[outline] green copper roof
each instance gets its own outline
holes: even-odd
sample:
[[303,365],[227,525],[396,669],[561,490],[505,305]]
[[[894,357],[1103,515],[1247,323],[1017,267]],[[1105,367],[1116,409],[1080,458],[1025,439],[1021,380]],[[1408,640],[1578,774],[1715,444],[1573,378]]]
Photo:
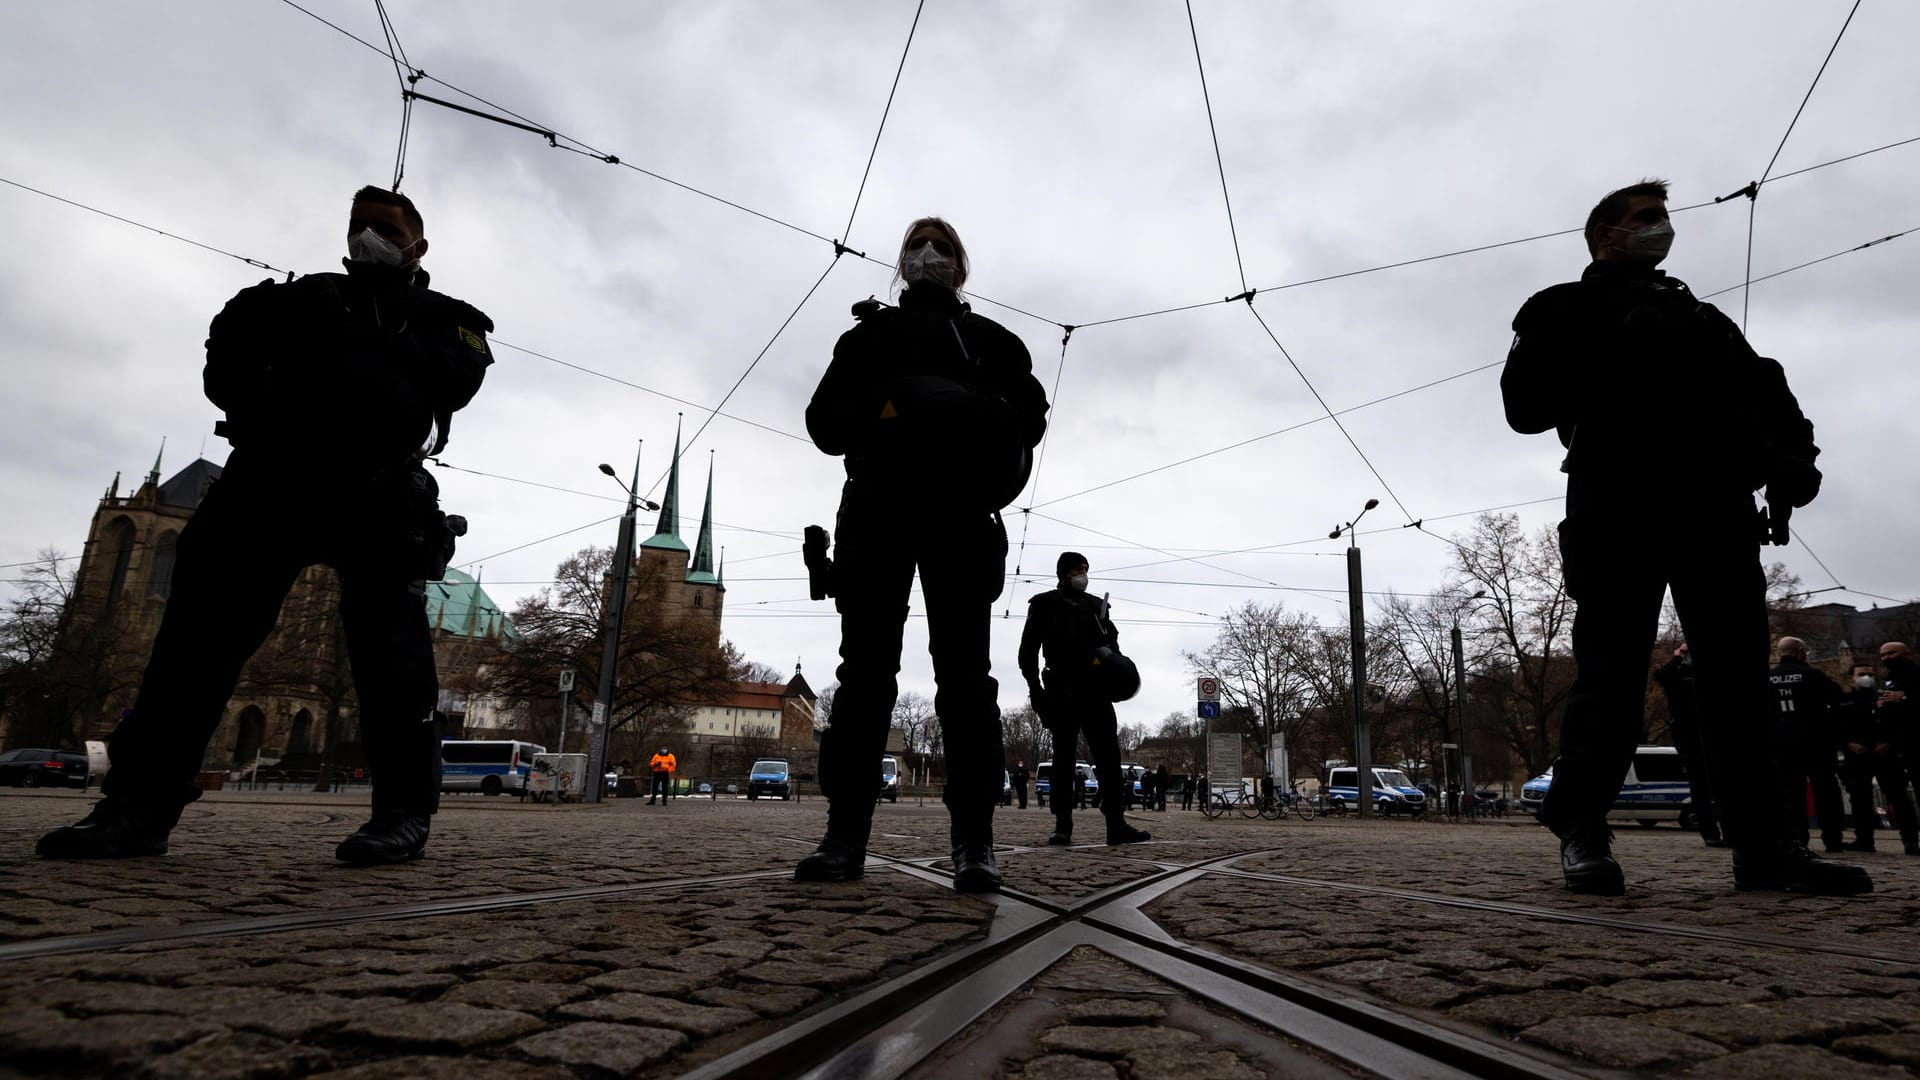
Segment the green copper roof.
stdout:
[[660,503],[661,510],[655,534],[641,544],[642,548],[684,552],[688,550],[684,542],[678,537],[678,483],[681,439],[677,424],[675,446],[666,491]]
[[456,569],[448,568],[442,581],[427,583],[425,593],[428,623],[431,628],[450,634],[472,638],[500,637],[506,640],[516,640],[518,635],[506,615],[475,579]]
[[703,514],[693,557],[686,580],[689,584],[718,584],[719,580],[714,572],[713,528],[712,517],[713,483],[713,468],[710,456],[710,467]]

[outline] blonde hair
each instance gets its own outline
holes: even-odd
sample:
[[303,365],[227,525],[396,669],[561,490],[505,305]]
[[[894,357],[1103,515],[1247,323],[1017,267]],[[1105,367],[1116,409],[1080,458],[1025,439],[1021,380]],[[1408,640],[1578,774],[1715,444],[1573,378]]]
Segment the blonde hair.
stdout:
[[925,227],[932,227],[942,232],[953,248],[956,273],[954,288],[957,293],[964,285],[970,272],[970,263],[965,246],[954,227],[946,220],[937,216],[925,216],[917,219],[910,224],[904,233],[896,260],[894,278],[896,282],[903,280],[901,268],[908,250],[908,242],[916,232]]

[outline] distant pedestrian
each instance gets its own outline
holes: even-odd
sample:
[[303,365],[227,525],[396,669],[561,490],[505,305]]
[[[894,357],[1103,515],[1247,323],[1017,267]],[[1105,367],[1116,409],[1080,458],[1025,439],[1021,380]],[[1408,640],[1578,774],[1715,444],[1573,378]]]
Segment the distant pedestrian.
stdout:
[[1770,671],[1770,682],[1777,696],[1777,750],[1783,773],[1792,837],[1804,846],[1807,842],[1806,821],[1806,796],[1810,787],[1826,852],[1841,852],[1845,826],[1836,762],[1836,737],[1831,709],[1844,699],[1844,692],[1832,679],[1807,663],[1808,651],[1803,639],[1783,636],[1776,647],[1781,661]]
[[1155,771],[1156,776],[1155,785],[1157,811],[1162,812],[1166,811],[1167,794],[1170,781],[1170,774],[1164,762],[1162,762]]
[[1011,781],[1016,797],[1018,810],[1027,808],[1028,789],[1030,778],[1029,772],[1023,760],[1018,760],[1010,772]]
[[1909,854],[1920,854],[1920,815],[1907,793],[1908,776],[1895,751],[1896,736],[1891,725],[1892,715],[1877,705],[1882,692],[1873,665],[1864,663],[1852,666],[1853,688],[1836,708],[1837,725],[1845,752],[1844,774],[1852,810],[1855,839],[1843,845],[1850,851],[1875,851],[1874,835],[1879,816],[1873,794],[1877,781],[1891,816]]
[[672,775],[677,767],[677,760],[669,748],[663,746],[649,761],[652,780],[649,797],[648,805],[654,805],[656,794],[661,805],[666,805],[672,789]]
[[1151,810],[1154,802],[1156,776],[1152,771],[1143,769],[1137,779],[1140,805],[1142,810]]
[[1667,699],[1669,711],[1668,735],[1682,760],[1690,790],[1689,798],[1693,824],[1707,847],[1719,848],[1727,846],[1720,829],[1707,761],[1700,739],[1692,662],[1688,645],[1683,641],[1652,676]]

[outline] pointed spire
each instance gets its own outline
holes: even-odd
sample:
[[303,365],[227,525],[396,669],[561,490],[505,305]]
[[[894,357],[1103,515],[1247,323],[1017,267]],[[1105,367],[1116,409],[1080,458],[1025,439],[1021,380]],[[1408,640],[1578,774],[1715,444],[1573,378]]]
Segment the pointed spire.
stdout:
[[110,500],[117,497],[121,479],[121,473],[116,471],[113,481],[107,493],[106,498]]
[[149,483],[157,485],[159,482],[166,440],[164,435],[163,439],[149,475],[147,479]]
[[710,467],[702,519],[692,561],[686,579],[688,583],[718,584],[719,580],[714,571],[713,529],[712,514],[714,468],[710,450]]
[[725,592],[724,577],[724,559],[725,549],[722,545],[720,552],[719,564],[716,570],[716,586],[719,591]]
[[660,502],[660,513],[655,534],[641,545],[642,548],[684,552],[688,549],[678,534],[678,520],[679,470],[681,443],[679,422],[676,423],[676,441],[665,493]]

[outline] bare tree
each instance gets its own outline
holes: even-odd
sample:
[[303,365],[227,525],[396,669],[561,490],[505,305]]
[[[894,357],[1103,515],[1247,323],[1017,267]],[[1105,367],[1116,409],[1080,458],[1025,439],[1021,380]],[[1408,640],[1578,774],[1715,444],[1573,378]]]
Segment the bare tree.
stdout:
[[[616,692],[609,711],[609,724],[624,746],[643,747],[668,744],[683,731],[693,702],[720,698],[748,665],[731,646],[719,640],[715,624],[674,614],[659,602],[670,584],[659,565],[639,560],[630,572],[629,595],[617,656]],[[491,697],[531,710],[544,711],[555,698],[555,679],[562,669],[576,670],[576,712],[589,710],[599,682],[604,601],[610,592],[611,551],[590,546],[559,564],[553,584],[519,604],[511,617],[520,637],[513,647],[485,667],[480,686]]]
[[1293,747],[1303,734],[1306,713],[1312,706],[1325,704],[1334,690],[1332,670],[1327,668],[1323,628],[1300,613],[1288,611],[1280,604],[1265,606],[1249,601],[1222,616],[1215,641],[1200,653],[1184,653],[1189,669],[1197,676],[1212,676],[1218,680],[1224,708],[1245,708],[1252,721],[1249,733],[1264,752],[1270,742],[1281,750]]
[[1031,707],[1023,705],[1003,711],[1001,721],[1007,762],[1024,761],[1032,765],[1042,760],[1041,754],[1050,745],[1044,725]]
[[1501,727],[1506,740],[1532,774],[1543,770],[1551,758],[1551,746],[1572,680],[1569,638],[1575,605],[1565,586],[1559,546],[1552,528],[1530,537],[1524,533],[1515,514],[1482,514],[1466,536],[1454,538],[1456,588],[1485,590],[1487,602],[1471,607],[1475,636],[1487,646],[1483,675],[1471,689],[1476,693],[1494,693],[1502,702]]
[[134,633],[125,607],[90,610],[78,576],[79,564],[50,548],[42,550],[32,564],[20,570],[21,589],[0,616],[0,714],[5,716],[8,743],[68,747],[93,734],[98,722],[132,703],[144,669],[149,643]]

